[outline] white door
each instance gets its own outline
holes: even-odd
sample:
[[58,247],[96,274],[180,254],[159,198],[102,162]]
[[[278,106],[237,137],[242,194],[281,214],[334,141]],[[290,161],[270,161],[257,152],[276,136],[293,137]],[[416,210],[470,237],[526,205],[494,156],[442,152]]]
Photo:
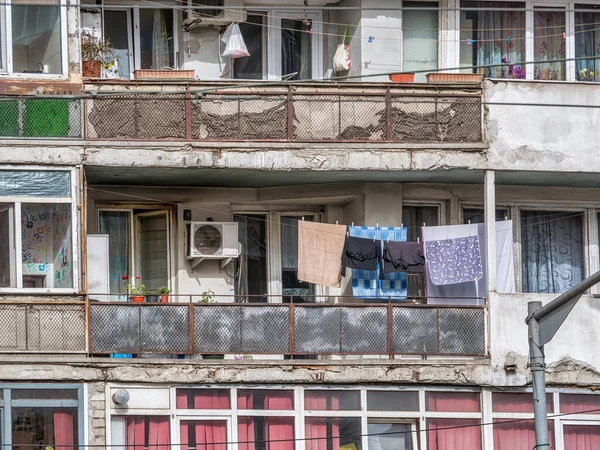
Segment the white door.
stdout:
[[12,205],[0,205],[0,287],[16,287],[15,256],[14,223],[14,211]]
[[144,284],[148,290],[157,290],[164,286],[169,286],[170,271],[169,270],[170,253],[169,246],[169,211],[155,211],[136,214],[136,275],[142,278],[136,281]]

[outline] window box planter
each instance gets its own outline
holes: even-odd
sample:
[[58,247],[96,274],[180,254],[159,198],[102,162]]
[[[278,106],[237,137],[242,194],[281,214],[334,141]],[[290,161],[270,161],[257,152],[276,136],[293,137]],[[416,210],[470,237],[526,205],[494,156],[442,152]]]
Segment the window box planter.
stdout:
[[194,79],[195,75],[195,70],[174,70],[166,69],[162,70],[154,69],[144,69],[140,70],[134,70],[134,79],[138,80],[167,79]]
[[389,78],[392,82],[403,83],[410,83],[414,82],[414,73],[399,73],[397,74],[391,74],[390,73]]
[[474,74],[461,73],[430,73],[426,75],[427,83],[481,83],[483,79],[483,74],[479,74],[473,73]]

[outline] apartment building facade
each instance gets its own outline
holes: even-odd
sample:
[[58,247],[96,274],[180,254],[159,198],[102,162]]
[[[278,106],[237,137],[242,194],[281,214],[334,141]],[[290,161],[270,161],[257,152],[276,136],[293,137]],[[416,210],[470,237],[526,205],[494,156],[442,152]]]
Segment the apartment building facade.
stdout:
[[[600,269],[597,134],[597,5],[592,2],[384,1],[297,2],[245,1],[153,2],[49,0],[39,4],[10,0],[0,7],[0,264],[1,439],[4,447],[88,448],[246,450],[526,449],[535,446],[526,318],[528,301],[547,302]],[[338,289],[299,281],[297,228],[302,221],[380,228],[405,228],[408,241],[423,240],[432,228],[461,225],[478,227],[483,266],[475,294],[432,296],[422,275],[407,276],[405,297],[366,299],[354,294],[350,269]],[[597,286],[583,296],[546,350],[550,444],[555,450],[600,449],[600,416],[597,293]],[[109,38],[120,59],[99,78],[82,77],[81,34]],[[201,224],[225,231],[240,254],[216,258],[193,256],[195,226]],[[234,60],[222,56],[224,27],[238,21],[250,56]],[[334,73],[332,59],[346,33],[351,59],[350,71]],[[425,74],[438,72],[452,74],[483,73],[483,82],[435,82]],[[134,303],[124,287],[143,284],[152,292],[143,303]],[[391,83],[387,73],[415,71],[413,83]],[[169,291],[166,303],[149,301],[163,288]]]

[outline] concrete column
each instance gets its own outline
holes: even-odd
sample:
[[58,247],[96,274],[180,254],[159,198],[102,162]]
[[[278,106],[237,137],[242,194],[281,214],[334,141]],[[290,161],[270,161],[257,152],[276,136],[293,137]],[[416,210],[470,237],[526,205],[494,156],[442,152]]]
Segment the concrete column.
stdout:
[[372,226],[399,226],[402,222],[402,183],[369,183],[365,185],[365,204],[364,208],[365,214],[365,225]]
[[495,172],[488,170],[484,176],[484,206],[485,226],[486,246],[485,250],[486,254],[486,265],[485,269],[487,284],[486,294],[487,298],[487,324],[486,331],[487,335],[486,344],[486,351],[491,354],[492,321],[498,307],[497,303],[496,264],[496,226],[495,211],[496,207],[495,192]]

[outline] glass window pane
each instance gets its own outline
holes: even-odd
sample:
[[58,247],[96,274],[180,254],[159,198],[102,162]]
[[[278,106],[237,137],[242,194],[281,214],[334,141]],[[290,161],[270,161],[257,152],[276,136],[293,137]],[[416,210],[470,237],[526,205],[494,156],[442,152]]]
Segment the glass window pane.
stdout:
[[263,39],[265,32],[263,25],[263,21],[266,14],[265,12],[249,11],[247,21],[239,24],[241,32],[247,47],[250,56],[236,59],[234,63],[234,79],[263,79]]
[[58,2],[45,0],[37,3],[48,4],[41,6],[28,5],[22,0],[12,1],[11,15],[12,25],[13,72],[20,72],[58,74],[62,73],[61,27],[61,6],[51,5]]
[[427,411],[444,412],[479,412],[480,410],[479,400],[480,396],[478,392],[426,392],[426,401]]
[[115,54],[120,57],[117,63],[118,74],[120,78],[130,78],[130,51],[129,44],[130,40],[129,11],[117,11],[108,9],[104,11],[104,36],[108,39],[115,50]]
[[565,24],[566,16],[564,10],[559,10],[555,11],[534,11],[534,59],[536,63],[534,66],[534,79],[539,80],[566,80],[566,64],[564,61],[560,62],[546,62],[559,59],[565,59],[565,48],[566,40],[562,37],[566,31]]
[[367,409],[370,411],[419,411],[418,398],[418,392],[392,391],[367,391]]
[[78,391],[73,389],[68,390],[62,389],[12,389],[11,394],[12,400],[78,400]]
[[[294,450],[295,446],[295,442],[294,417],[238,417],[238,450]],[[276,440],[276,443],[270,443],[269,440]],[[308,450],[308,440],[307,442],[307,450]]]
[[560,394],[560,413],[581,414],[593,414],[600,415],[600,395],[588,394]]
[[594,450],[600,448],[600,428],[597,424],[592,426],[586,425],[564,425],[563,429],[564,441],[564,450]]
[[[576,4],[574,9],[598,10],[598,12],[575,12],[575,51],[576,79],[579,81],[600,81],[600,61],[596,59],[600,51],[600,32],[598,28],[600,21],[600,5],[584,4]],[[591,59],[580,59],[578,58],[589,58]]]
[[124,285],[124,281],[122,277],[131,275],[130,270],[130,213],[126,211],[100,211],[99,216],[99,230],[100,234],[108,234],[109,238],[109,273],[110,293],[115,295],[111,296],[111,300],[126,300],[126,295],[118,295],[123,293]]
[[[402,207],[402,220],[405,227],[407,227],[407,241],[415,241],[421,237],[421,228],[424,222],[428,226],[439,226],[439,208],[436,206],[413,206],[407,205]],[[423,274],[407,274],[407,288],[408,296],[421,299],[425,297],[425,286]]]
[[238,390],[238,396],[237,401],[238,409],[243,410],[253,409],[258,410],[294,410],[294,392],[286,390]]
[[45,204],[23,203],[21,212],[23,288],[73,288],[73,262],[71,208],[71,204]]
[[415,9],[411,10],[408,9],[403,11],[403,22],[405,25],[403,28],[403,63],[402,70],[410,72],[415,70],[414,82],[426,82],[426,70],[436,71],[438,67],[438,12],[432,8],[438,8],[438,2],[403,2],[403,7],[422,7],[431,9],[420,11]]
[[10,170],[8,171],[0,171],[0,196],[23,196],[46,197],[71,197],[71,183],[69,171],[24,171]]
[[59,449],[66,450],[73,448],[78,441],[77,422],[77,408],[60,408],[44,407],[32,408],[12,407],[12,448],[16,450],[30,450],[38,445],[42,448],[49,446]]
[[306,450],[329,450],[333,449],[346,450],[361,450],[361,431],[360,418],[307,418],[305,422],[306,445]]
[[325,411],[360,411],[360,391],[326,390],[316,390],[310,391],[306,390],[304,396],[304,404],[306,410]]
[[0,249],[3,249],[0,253],[0,287],[15,287],[14,248],[14,214],[12,205],[0,204]]
[[148,290],[158,290],[168,285],[168,266],[169,262],[168,255],[168,226],[166,213],[160,213],[148,215],[138,215],[138,226],[137,239],[139,262],[138,260],[139,274],[141,281]]
[[[298,280],[298,222],[302,217],[287,216],[280,219],[281,234],[282,286],[284,296],[283,301],[286,303],[292,300],[297,303],[310,302],[313,300],[311,296],[314,291],[312,284]],[[307,216],[303,220],[312,221],[313,217]]]
[[140,60],[142,69],[154,69],[175,68],[174,55],[173,14],[173,10],[169,9],[140,9]]
[[[494,439],[494,450],[529,450],[534,449],[536,444],[535,437],[535,428],[533,420],[522,420],[516,421],[509,419],[495,419],[493,427]],[[554,444],[554,430],[553,421],[548,421],[549,442],[552,449],[556,448]]]
[[[307,33],[313,25],[308,24],[303,21],[294,19],[281,19],[281,25],[282,67],[281,72],[282,76],[294,80],[304,80],[312,78],[312,34]],[[294,73],[295,75],[288,77]]]
[[182,450],[226,450],[228,441],[227,436],[227,420],[182,420],[180,423],[180,441]]
[[147,449],[158,450],[171,450],[170,441],[170,427],[169,416],[111,416],[111,423],[112,429],[111,431],[112,445],[121,450],[127,448],[131,450]]
[[[533,402],[532,393],[508,393],[494,392],[492,395],[492,412],[521,413],[533,413]],[[547,410],[549,413],[553,411],[553,399],[552,394],[547,394],[546,401],[547,399]]]
[[[470,223],[473,224],[479,224],[485,222],[484,209],[478,208],[463,208],[463,223],[466,224]],[[496,209],[495,214],[495,221],[503,221],[508,218],[509,214],[507,209]]]
[[[461,7],[470,8],[475,8],[479,10],[461,11],[460,16],[460,66],[465,67],[464,71],[470,73],[483,73],[485,77],[523,79],[525,78],[526,66],[521,64],[526,61],[525,52],[525,3],[515,2],[461,1]],[[486,8],[493,9],[503,8],[507,11],[486,11]],[[484,66],[492,64],[492,67],[470,68],[474,66]],[[493,66],[495,64],[511,64],[507,66]]]
[[427,428],[428,450],[443,450],[453,448],[463,450],[481,450],[481,431],[480,420],[476,419],[429,419],[427,422]]
[[266,215],[236,215],[233,220],[238,223],[238,229],[239,241],[242,246],[242,254],[239,259],[237,268],[240,272],[239,279],[239,283],[236,283],[236,294],[240,297],[239,301],[260,302],[266,301],[266,299],[260,296],[268,294],[267,265]]
[[413,432],[412,423],[380,423],[368,422],[368,446],[369,450],[414,450],[413,439],[416,439],[416,431]]
[[176,389],[176,404],[178,409],[230,409],[230,389]]
[[563,293],[584,279],[583,213],[570,212],[534,211],[521,211],[522,276],[523,282],[523,292],[536,293]]

